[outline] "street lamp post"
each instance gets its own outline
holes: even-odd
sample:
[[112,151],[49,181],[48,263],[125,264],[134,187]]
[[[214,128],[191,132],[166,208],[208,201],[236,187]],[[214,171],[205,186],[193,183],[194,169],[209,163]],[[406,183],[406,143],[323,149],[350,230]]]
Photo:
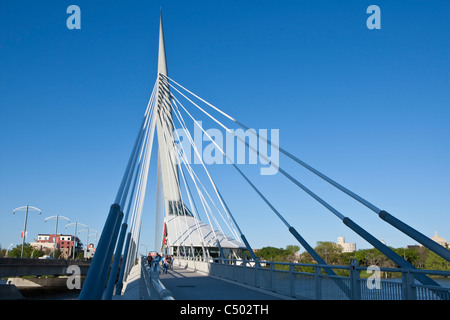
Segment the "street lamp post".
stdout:
[[[95,239],[93,243],[94,247],[95,249],[97,244],[96,243],[98,238],[99,232],[97,230],[93,229],[91,229],[89,235],[90,236],[91,236],[95,235]],[[94,243],[95,241],[95,245]]]
[[91,234],[95,234],[95,248],[97,245],[97,243],[99,232],[95,230],[90,230],[93,231]]
[[87,228],[87,226],[81,223],[77,222],[73,223],[71,223],[66,225],[65,228],[66,228],[71,225],[75,225],[75,229],[73,245],[73,253],[72,251],[73,256],[73,260],[75,260],[75,252],[76,246],[75,248],[75,243],[77,236],[77,229],[78,225],[85,226],[83,227]]
[[38,214],[41,214],[41,210],[35,207],[27,205],[28,206],[23,206],[15,209],[13,210],[13,214],[15,214],[17,210],[18,211],[25,211],[25,217],[24,228],[22,236],[22,241],[21,258],[23,258],[23,253],[27,229],[27,223],[28,215],[29,211],[38,211]]
[[5,256],[6,258],[8,255],[9,250],[13,245],[13,243],[11,243],[9,247],[8,247],[6,251]]
[[88,247],[89,243],[89,240],[88,240],[91,233],[89,232],[95,233],[99,234],[97,233],[99,232],[93,229],[89,229],[87,226],[85,229],[78,231],[81,232],[86,231],[86,250],[85,259],[87,256]]
[[[96,243],[97,241],[99,232],[96,230],[92,229],[90,233],[89,234],[90,236],[95,234],[95,241]],[[96,248],[96,245],[98,244],[95,243],[94,248]]]
[[148,255],[149,252],[146,245],[144,244],[140,244],[141,247],[142,245],[145,249],[145,255]]
[[59,219],[64,219],[70,222],[70,219],[66,217],[60,215],[56,215],[54,216],[48,217],[45,219],[45,223],[46,222],[51,219],[56,219],[55,235],[54,246],[53,256],[55,259],[56,247],[57,237],[58,223]]

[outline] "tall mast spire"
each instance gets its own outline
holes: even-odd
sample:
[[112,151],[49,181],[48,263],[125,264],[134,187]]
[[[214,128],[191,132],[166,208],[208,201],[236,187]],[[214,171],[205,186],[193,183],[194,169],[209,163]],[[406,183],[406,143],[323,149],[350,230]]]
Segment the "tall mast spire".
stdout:
[[160,23],[159,40],[159,44],[158,65],[158,77],[160,73],[161,74],[168,76],[167,71],[167,65],[165,49],[164,35],[163,26],[162,16],[162,12],[161,10],[160,17]]
[[[174,149],[175,145],[173,134],[172,109],[170,102],[170,98],[169,87],[167,83],[167,67],[162,16],[161,12],[160,17],[159,46],[158,53],[157,115],[158,156],[158,178],[162,185],[158,184],[158,192],[157,207],[161,208],[159,201],[159,194],[163,193],[164,197],[164,210],[157,210],[155,228],[156,238],[162,239],[162,223],[165,217],[172,215],[178,215],[178,211],[183,208],[179,186],[179,179],[177,167],[177,160]],[[160,243],[155,243],[156,248],[160,249]]]

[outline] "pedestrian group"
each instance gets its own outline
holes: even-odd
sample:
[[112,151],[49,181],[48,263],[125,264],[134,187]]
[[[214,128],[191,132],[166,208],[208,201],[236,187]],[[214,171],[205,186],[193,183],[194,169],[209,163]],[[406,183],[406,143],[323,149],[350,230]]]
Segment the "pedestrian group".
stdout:
[[148,253],[147,261],[149,266],[151,267],[152,271],[159,273],[160,271],[159,266],[160,268],[160,264],[162,264],[162,271],[167,274],[168,269],[173,270],[173,258],[171,255],[167,255],[161,256],[158,252],[154,258],[151,254],[152,253]]

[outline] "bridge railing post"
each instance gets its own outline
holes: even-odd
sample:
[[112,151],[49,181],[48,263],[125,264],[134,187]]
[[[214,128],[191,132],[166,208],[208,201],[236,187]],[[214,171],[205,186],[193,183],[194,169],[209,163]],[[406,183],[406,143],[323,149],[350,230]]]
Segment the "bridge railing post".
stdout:
[[254,274],[255,286],[259,288],[260,286],[261,288],[261,284],[259,282],[259,277],[260,269],[261,267],[255,264],[253,268],[254,272]]
[[417,295],[416,290],[414,286],[415,279],[413,274],[410,269],[404,269],[402,272],[402,294],[403,300],[417,300]]
[[358,260],[356,259],[352,259],[350,266],[350,277],[351,295],[351,299],[354,300],[361,300],[361,296],[360,277],[360,273],[358,269],[359,265]]
[[271,261],[270,264],[270,290],[272,291],[276,290],[273,288],[275,288],[274,283],[275,279],[274,278],[274,268],[275,270],[274,262]]
[[316,300],[322,300],[322,294],[321,275],[321,267],[314,266],[315,276],[315,296]]
[[295,268],[294,264],[290,263],[289,266],[289,274],[290,292],[290,296],[295,296],[295,279],[294,274]]

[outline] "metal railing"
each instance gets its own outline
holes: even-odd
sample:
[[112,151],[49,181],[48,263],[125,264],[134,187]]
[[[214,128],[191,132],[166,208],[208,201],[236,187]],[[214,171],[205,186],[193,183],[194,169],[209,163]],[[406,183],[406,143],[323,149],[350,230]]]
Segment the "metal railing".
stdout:
[[[175,257],[177,264],[197,271],[205,272],[216,277],[223,278],[292,297],[302,299],[327,300],[450,300],[450,271],[425,270],[396,268],[361,267],[355,259],[350,266],[343,266],[262,261],[260,268],[251,260],[213,259],[204,260],[199,257]],[[447,286],[437,286],[423,285],[414,278],[418,274],[426,274],[432,276],[446,277],[448,282]],[[330,268],[340,275],[336,276],[327,275],[321,269],[325,267]],[[394,277],[387,279],[382,278],[387,274],[394,275]]]
[[151,266],[148,265],[146,257],[142,256],[141,259],[141,281],[140,285],[141,289],[141,296],[143,300],[174,300],[171,292],[165,288],[163,284],[159,281],[159,271],[153,270]]

